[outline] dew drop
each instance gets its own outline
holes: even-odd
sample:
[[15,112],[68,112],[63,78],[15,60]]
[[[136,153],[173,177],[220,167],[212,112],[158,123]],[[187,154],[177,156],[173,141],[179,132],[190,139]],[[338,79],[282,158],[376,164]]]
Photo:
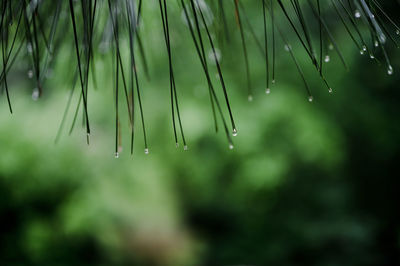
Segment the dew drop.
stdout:
[[328,55],[326,55],[324,59],[324,60],[326,63],[330,62],[330,56]]
[[328,91],[329,93],[333,93],[333,89],[331,88],[329,88]]
[[32,53],[33,52],[33,48],[31,43],[29,41],[27,44],[27,49],[28,53]]
[[393,68],[390,64],[388,67],[387,73],[389,74],[387,75],[392,75],[394,71],[393,72]]
[[214,51],[213,49],[208,53],[208,57],[210,61],[214,64],[219,63],[221,62],[222,56],[221,52],[218,48],[214,48]]
[[378,37],[380,41],[382,44],[386,43],[386,35],[382,33],[378,35]]
[[308,99],[309,102],[313,102],[314,98],[313,100],[313,96],[309,96]]
[[248,101],[251,102],[253,101],[253,96],[252,95],[248,95]]
[[32,94],[32,99],[35,101],[37,101],[39,97],[39,89],[38,88],[34,88]]
[[236,129],[233,129],[232,136],[236,137],[238,134]]
[[329,50],[333,50],[334,48],[333,44],[329,44],[328,48]]
[[212,24],[214,20],[214,16],[212,10],[204,0],[196,0],[195,3],[196,11],[200,13],[199,9],[203,15],[207,25],[211,25]]
[[[196,0],[195,2],[194,0],[195,8],[198,17],[203,16],[207,26],[211,25],[212,24],[214,20],[214,16],[211,9],[208,5],[204,0]],[[194,25],[194,19],[192,13],[188,14],[189,18],[187,18],[183,10],[181,16],[181,17],[185,25],[189,26],[189,20],[192,25]],[[199,25],[199,26],[203,28],[204,26],[203,24]]]
[[376,57],[372,54],[370,54],[370,58],[373,59]]
[[376,39],[374,43],[375,47],[378,47],[379,45],[379,43]]
[[188,146],[186,145],[184,145],[184,151],[187,151],[188,150]]
[[356,10],[354,15],[356,19],[357,18],[360,18],[361,16],[361,14],[359,10]]
[[270,88],[267,88],[265,91],[266,94],[270,94],[271,92]]
[[33,78],[33,70],[28,70],[27,75],[28,73],[28,78],[31,78],[29,79]]
[[362,49],[364,52],[367,51],[367,48],[364,44],[362,48]]
[[179,143],[177,141],[176,146],[177,149],[179,147]]
[[117,158],[118,160],[119,156],[119,152],[115,152],[115,158]]
[[144,152],[146,155],[149,154],[149,150],[150,149],[146,148],[145,147]]
[[229,149],[232,150],[234,149],[234,146],[231,142],[229,145]]
[[284,47],[285,51],[289,52],[291,50],[291,46],[286,44]]
[[398,28],[396,31],[396,35],[400,35],[400,30]]
[[364,55],[364,50],[360,50],[360,54],[363,55]]
[[272,84],[275,84],[276,82],[276,80],[274,78],[272,81]]

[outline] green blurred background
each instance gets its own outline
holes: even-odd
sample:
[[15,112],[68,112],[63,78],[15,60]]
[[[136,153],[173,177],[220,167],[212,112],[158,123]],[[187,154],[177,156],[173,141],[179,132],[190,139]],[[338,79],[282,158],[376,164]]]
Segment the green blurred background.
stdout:
[[[169,81],[167,58],[156,1],[144,3],[142,34],[150,69],[150,81],[140,73],[150,152],[144,155],[140,126],[137,133],[134,155],[130,155],[127,119],[123,120],[123,149],[119,159],[114,159],[114,114],[111,58],[97,53],[96,64],[97,90],[90,86],[89,103],[92,131],[90,147],[86,145],[85,129],[79,123],[71,137],[67,134],[78,97],[77,92],[59,143],[54,143],[74,74],[73,40],[69,39],[58,50],[58,60],[46,81],[43,97],[36,102],[30,97],[35,83],[27,77],[27,62],[18,63],[8,77],[15,114],[8,114],[5,96],[0,97],[0,265],[400,265],[400,225],[398,191],[399,186],[400,126],[399,51],[388,46],[395,74],[388,77],[385,67],[358,53],[345,31],[332,17],[331,26],[350,68],[348,72],[342,66],[337,55],[331,50],[331,61],[325,65],[326,74],[335,92],[330,95],[286,24],[285,29],[314,94],[314,101],[309,103],[301,80],[281,40],[277,42],[278,56],[276,85],[272,86],[270,95],[265,94],[265,69],[256,45],[247,31],[246,36],[250,54],[254,101],[248,102],[239,32],[233,23],[230,31],[231,43],[219,42],[218,46],[222,53],[222,65],[239,134],[234,138],[235,148],[230,151],[223,131],[215,135],[206,82],[187,28],[182,22],[180,11],[174,1],[170,3],[171,35],[175,69],[183,123],[190,151],[175,147],[169,107]],[[261,11],[255,2],[246,1],[246,11],[257,33],[262,37]],[[397,3],[385,3],[395,20],[399,14]],[[121,100],[121,112],[125,113],[125,106]],[[219,27],[216,19],[213,28]]]

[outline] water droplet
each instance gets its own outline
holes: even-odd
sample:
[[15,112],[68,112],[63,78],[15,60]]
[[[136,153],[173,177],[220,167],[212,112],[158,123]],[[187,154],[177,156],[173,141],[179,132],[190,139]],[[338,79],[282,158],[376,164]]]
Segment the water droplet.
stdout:
[[236,137],[238,134],[236,129],[233,129],[232,136]]
[[29,41],[27,44],[27,49],[28,53],[32,53],[33,52],[33,48],[31,43]]
[[28,78],[31,78],[29,79],[33,78],[33,70],[28,70],[27,75],[28,73]]
[[364,55],[364,50],[360,50],[360,54],[363,55]]
[[364,44],[362,48],[362,49],[364,52],[367,51],[367,48]]
[[313,100],[313,96],[309,96],[308,99],[309,102],[313,102],[314,98]]
[[372,54],[370,54],[370,58],[373,59],[376,57]]
[[394,71],[393,72],[393,68],[390,64],[388,67],[387,73],[389,74],[387,75],[392,75]]
[[177,141],[176,146],[177,149],[179,147],[179,143]]
[[216,47],[213,51],[213,49],[209,51],[208,56],[209,60],[214,64],[220,63],[222,58],[222,56],[221,51],[217,48]]
[[382,33],[381,32],[378,36],[379,39],[382,44],[386,43],[386,35]]
[[184,145],[184,151],[187,151],[188,150],[188,146],[186,145]]
[[115,152],[115,158],[119,158],[119,152]]
[[[195,1],[194,1],[196,12],[198,17],[200,17],[202,12],[203,16],[207,26],[208,26],[212,24],[214,20],[214,16],[211,9],[208,5],[204,0],[197,0]],[[189,20],[193,27],[195,26],[194,21],[195,21],[191,12],[188,12],[188,19],[184,11],[182,11],[181,16],[183,22],[184,22],[186,26],[189,26]],[[186,6],[187,11],[192,9],[188,6]],[[201,23],[199,26],[203,28],[205,26]],[[201,14],[200,12],[201,9]]]
[[291,46],[287,44],[284,46],[285,51],[289,52],[291,50]]
[[400,30],[398,28],[396,31],[396,35],[400,35]]
[[276,82],[276,80],[274,78],[272,81],[272,84],[275,84]]
[[329,44],[328,48],[329,50],[333,50],[334,48],[333,44]]
[[34,88],[32,94],[32,99],[35,101],[37,101],[39,97],[39,89],[38,88]]
[[193,2],[195,2],[196,12],[197,10],[200,14],[199,10],[201,10],[204,17],[205,23],[206,21],[207,26],[212,24],[214,20],[214,16],[212,11],[211,9],[206,2],[207,1],[201,0],[197,0]]
[[270,88],[266,88],[265,92],[266,94],[270,94],[271,92]]
[[149,150],[150,149],[146,148],[145,147],[144,152],[146,155],[149,154]]
[[330,56],[328,55],[326,55],[324,59],[324,60],[326,63],[330,62]]
[[252,95],[248,95],[248,101],[251,102],[253,101],[253,96]]
[[361,16],[361,14],[359,10],[356,10],[354,15],[356,19],[357,18],[360,18]]
[[328,91],[329,93],[333,93],[333,89],[331,88],[329,88]]
[[234,149],[234,146],[231,142],[229,145],[229,149],[232,150]]
[[379,45],[379,43],[376,39],[374,42],[375,47],[378,47]]

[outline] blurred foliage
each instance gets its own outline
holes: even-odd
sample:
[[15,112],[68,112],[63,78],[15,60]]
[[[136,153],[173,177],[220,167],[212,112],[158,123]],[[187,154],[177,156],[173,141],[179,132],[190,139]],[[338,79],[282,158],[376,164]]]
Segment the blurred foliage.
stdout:
[[[64,77],[57,75],[47,81],[48,92],[39,102],[30,101],[31,83],[23,78],[27,70],[20,66],[10,77],[15,114],[9,115],[2,95],[0,110],[0,265],[7,265],[327,265],[400,265],[400,222],[398,203],[398,162],[400,158],[400,108],[399,75],[388,78],[385,70],[350,47],[343,47],[352,73],[346,72],[335,55],[325,68],[336,92],[330,96],[310,67],[305,69],[316,99],[310,104],[292,63],[281,42],[276,84],[269,95],[264,94],[264,69],[255,44],[250,44],[251,67],[255,91],[255,101],[247,103],[239,42],[233,41],[229,46],[222,44],[222,61],[239,131],[234,150],[229,150],[224,134],[214,134],[206,86],[185,25],[179,25],[173,40],[178,87],[184,125],[189,145],[189,151],[175,148],[167,100],[169,91],[166,55],[161,45],[162,38],[159,17],[147,15],[144,26],[156,30],[144,36],[152,71],[150,81],[143,80],[143,94],[149,134],[150,154],[144,155],[139,135],[133,157],[128,152],[128,129],[125,124],[124,149],[119,159],[114,159],[113,148],[114,135],[113,122],[112,84],[107,59],[95,65],[99,87],[89,95],[89,108],[93,127],[90,146],[86,145],[84,130],[78,126],[71,137],[66,136],[67,126],[59,143],[53,144],[66,102],[66,89],[70,88]],[[66,59],[55,66],[54,73],[70,73],[70,53],[67,47],[59,53]],[[394,48],[391,52],[394,69],[400,69],[400,55]],[[345,31],[336,31],[337,40],[345,39]],[[258,8],[249,4],[249,15],[253,16]],[[299,55],[299,60],[306,65],[307,57]],[[152,15],[150,4],[145,11]],[[238,40],[237,31],[231,35]]]

